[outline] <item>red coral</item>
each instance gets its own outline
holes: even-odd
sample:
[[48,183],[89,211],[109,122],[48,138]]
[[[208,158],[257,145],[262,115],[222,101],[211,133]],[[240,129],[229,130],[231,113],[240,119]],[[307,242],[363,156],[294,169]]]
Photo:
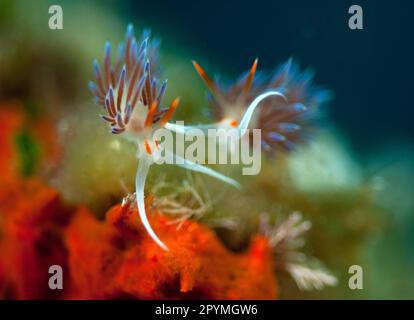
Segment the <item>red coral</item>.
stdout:
[[58,264],[65,268],[67,259],[67,252],[63,244],[63,229],[68,223],[71,211],[63,205],[57,192],[53,189],[36,180],[28,180],[24,181],[15,181],[6,185],[0,185],[1,240],[0,245],[1,259],[0,263],[3,267],[4,280],[2,289],[6,297],[21,299],[55,298],[61,293],[49,289],[48,284],[49,275],[48,270],[51,265]]
[[[265,238],[255,237],[246,253],[232,253],[223,246],[211,230],[197,222],[187,221],[178,230],[168,217],[153,213],[149,219],[155,230],[169,246],[170,251],[161,250],[147,234],[140,221],[136,211],[126,206],[117,205],[108,212],[106,221],[100,221],[86,208],[73,209],[64,205],[56,191],[37,180],[20,180],[8,185],[0,184],[1,237],[0,242],[0,290],[6,298],[25,299],[66,298],[73,299],[97,299],[120,298],[149,299],[178,299],[197,298],[220,299],[269,299],[277,297],[276,283],[274,277],[270,252]],[[64,273],[64,291],[49,290],[49,267],[56,264],[62,266]]]
[[79,211],[67,231],[67,245],[70,253],[69,264],[76,290],[72,297],[89,298],[119,298],[123,297],[145,299],[179,299],[196,298],[219,299],[272,299],[277,297],[276,283],[272,269],[271,254],[267,245],[267,240],[256,236],[247,252],[242,254],[232,253],[223,246],[212,231],[199,223],[188,221],[178,230],[168,217],[155,214],[149,219],[154,229],[171,249],[167,252],[161,249],[146,233],[140,222],[136,211],[117,205],[108,212],[106,221],[102,223],[85,211]]

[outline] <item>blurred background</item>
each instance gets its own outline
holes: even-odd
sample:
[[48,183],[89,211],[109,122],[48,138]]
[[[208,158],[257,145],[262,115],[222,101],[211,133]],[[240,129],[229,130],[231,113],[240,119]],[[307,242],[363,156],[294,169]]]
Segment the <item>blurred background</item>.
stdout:
[[[206,2],[162,0],[140,1],[61,1],[0,0],[0,103],[2,108],[20,108],[36,119],[48,119],[56,129],[56,139],[44,144],[57,147],[44,153],[29,134],[20,139],[21,160],[20,168],[25,176],[38,175],[60,190],[68,202],[86,204],[100,214],[132,188],[136,161],[133,150],[126,144],[109,135],[104,124],[100,120],[87,85],[92,76],[92,59],[102,61],[105,40],[115,45],[122,41],[127,23],[134,23],[137,32],[150,27],[153,37],[161,39],[161,62],[164,76],[169,79],[166,101],[181,95],[182,105],[175,116],[189,121],[208,121],[209,115],[203,86],[190,62],[196,59],[207,70],[233,80],[258,57],[260,70],[271,71],[292,56],[303,67],[315,70],[315,82],[331,90],[334,97],[326,109],[326,127],[314,143],[291,157],[279,157],[264,164],[263,174],[251,180],[241,176],[252,192],[246,194],[240,206],[247,205],[242,214],[244,223],[236,232],[216,230],[227,246],[240,251],[253,223],[253,208],[282,215],[295,210],[301,211],[315,224],[309,238],[309,250],[329,267],[339,278],[339,286],[319,292],[300,293],[289,280],[280,278],[282,298],[349,298],[414,299],[414,293],[414,147],[413,107],[410,98],[414,88],[412,77],[414,71],[411,17],[414,6],[406,1],[292,1],[223,1],[213,0]],[[364,290],[350,290],[347,283],[349,265],[360,264],[364,269]],[[348,26],[348,9],[353,3],[363,7],[363,30],[350,30]],[[50,30],[48,9],[54,3],[63,7],[63,30]],[[221,198],[214,209],[214,215],[229,216],[241,210]],[[113,173],[102,182],[103,173],[109,170]],[[149,178],[156,181],[158,171]]]

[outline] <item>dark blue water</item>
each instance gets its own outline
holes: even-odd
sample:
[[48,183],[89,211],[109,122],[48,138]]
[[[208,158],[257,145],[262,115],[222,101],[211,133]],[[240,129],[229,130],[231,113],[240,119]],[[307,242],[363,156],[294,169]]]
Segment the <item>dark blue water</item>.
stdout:
[[[312,66],[317,72],[316,81],[332,89],[335,97],[328,110],[331,121],[343,130],[357,149],[365,150],[387,143],[414,142],[414,128],[413,124],[414,106],[412,99],[414,88],[413,74],[414,70],[414,29],[413,24],[414,2],[398,0],[390,1],[324,1],[320,0],[268,1],[259,0],[249,1],[196,1],[152,0],[131,2],[124,7],[130,16],[135,13],[140,17],[145,17],[147,23],[157,23],[155,30],[176,33],[178,41],[209,57],[221,72],[236,76],[243,70],[247,69],[254,58],[260,57],[260,68],[271,69],[291,56],[299,60],[302,66]],[[352,3],[363,7],[364,30],[351,31],[348,26],[348,9]]]

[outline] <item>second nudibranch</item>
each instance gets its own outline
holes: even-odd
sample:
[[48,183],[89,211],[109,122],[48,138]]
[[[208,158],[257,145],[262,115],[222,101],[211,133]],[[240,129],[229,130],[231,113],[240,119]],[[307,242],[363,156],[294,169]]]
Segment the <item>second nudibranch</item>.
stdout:
[[167,128],[181,134],[189,135],[198,134],[208,135],[210,129],[229,131],[235,131],[237,134],[228,136],[233,140],[229,143],[233,143],[245,136],[249,127],[253,121],[255,112],[259,105],[264,100],[277,99],[287,101],[285,96],[279,89],[264,90],[256,95],[247,105],[246,100],[253,83],[253,79],[257,68],[258,59],[256,59],[253,64],[247,76],[245,76],[239,87],[240,92],[234,101],[229,101],[225,96],[221,94],[218,86],[206,73],[197,62],[193,61],[193,65],[204,81],[209,89],[217,100],[224,106],[225,114],[222,114],[219,121],[211,124],[206,124],[190,126],[182,126],[170,123],[165,124]]
[[[190,130],[196,128],[206,132],[212,128],[227,129],[234,128],[239,129],[239,134],[234,139],[239,139],[247,127],[261,130],[261,148],[269,154],[274,154],[277,150],[286,151],[294,150],[298,144],[309,140],[317,127],[314,122],[322,115],[321,109],[323,105],[330,100],[331,96],[329,91],[318,86],[312,84],[313,74],[310,70],[300,71],[298,66],[291,58],[272,74],[257,73],[258,59],[255,59],[249,71],[241,75],[237,81],[223,86],[218,81],[211,78],[197,62],[193,62],[195,68],[207,86],[209,102],[213,115],[217,118],[217,122],[210,124],[204,124],[191,127],[178,126],[174,124],[166,124],[169,128],[177,132],[189,134],[200,132],[200,130]],[[253,115],[258,105],[260,101],[260,109]]]

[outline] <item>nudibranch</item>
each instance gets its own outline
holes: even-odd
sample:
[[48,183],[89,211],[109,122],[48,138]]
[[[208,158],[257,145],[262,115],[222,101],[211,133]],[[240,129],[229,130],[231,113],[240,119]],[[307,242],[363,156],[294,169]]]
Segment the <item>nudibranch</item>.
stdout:
[[[128,25],[125,43],[120,45],[117,60],[112,64],[110,43],[106,42],[103,69],[101,73],[97,60],[93,64],[95,82],[90,82],[89,86],[95,97],[96,103],[102,107],[104,112],[101,116],[109,125],[113,134],[121,134],[138,145],[137,156],[139,160],[135,183],[136,201],[140,218],[148,233],[161,248],[168,250],[167,246],[159,239],[149,224],[146,214],[144,198],[144,190],[146,178],[150,167],[159,157],[161,153],[161,146],[153,135],[156,129],[165,127],[178,105],[179,99],[175,98],[167,108],[162,108],[161,105],[166,88],[167,82],[165,81],[160,84],[154,75],[157,67],[155,59],[156,55],[155,49],[151,47],[150,41],[146,38],[139,42],[134,38],[133,25]],[[171,162],[187,169],[207,174],[239,188],[238,182],[209,168],[180,157],[167,150],[163,150],[172,160]]]
[[[278,144],[289,148],[302,130],[299,120],[307,114],[309,109],[301,102],[318,103],[323,99],[323,94],[313,95],[309,98],[306,94],[306,86],[311,77],[306,74],[300,74],[298,79],[290,73],[290,64],[267,83],[254,78],[257,66],[257,58],[249,72],[240,79],[234,86],[227,90],[222,90],[216,82],[212,80],[195,61],[194,66],[212,93],[211,103],[220,119],[217,123],[194,126],[177,125],[169,122],[180,100],[176,97],[166,109],[161,106],[167,83],[166,80],[160,84],[154,75],[157,74],[157,45],[153,45],[145,35],[139,43],[135,38],[132,25],[128,25],[125,43],[120,45],[116,62],[112,64],[110,43],[106,43],[102,74],[96,59],[93,63],[95,82],[90,82],[89,86],[95,97],[96,103],[103,107],[104,113],[101,117],[110,125],[113,134],[120,134],[137,144],[139,163],[136,176],[136,201],[141,221],[152,238],[163,249],[168,250],[167,246],[156,236],[147,219],[144,198],[145,182],[150,166],[158,160],[162,151],[174,163],[184,168],[206,174],[239,188],[238,182],[211,169],[181,157],[166,149],[162,149],[155,135],[157,129],[163,128],[188,135],[201,134],[208,136],[210,129],[224,129],[224,132],[236,131],[236,135],[229,135],[233,142],[243,138],[250,126],[261,129],[264,133],[262,143],[267,151]],[[259,115],[254,111],[260,106]]]
[[236,142],[235,140],[241,139],[246,134],[251,122],[255,122],[255,112],[258,107],[271,99],[286,101],[285,95],[277,88],[260,88],[264,90],[255,87],[252,91],[253,81],[257,66],[258,60],[256,58],[248,74],[241,79],[234,88],[228,91],[229,97],[226,97],[220,89],[218,84],[210,78],[197,62],[193,61],[193,65],[203,80],[210,91],[209,100],[223,111],[219,116],[219,121],[215,123],[190,126],[182,126],[175,124],[167,123],[167,128],[179,133],[188,135],[199,134],[208,135],[210,129],[217,129],[213,132],[228,131],[232,130],[237,133],[234,135],[229,135],[230,143]]
[[[312,122],[320,113],[320,107],[330,99],[329,91],[312,85],[313,73],[309,70],[301,72],[296,64],[290,59],[278,69],[272,77],[256,73],[258,63],[258,59],[255,59],[249,71],[243,74],[234,85],[221,86],[209,76],[197,62],[193,62],[195,68],[209,89],[208,98],[211,109],[218,122],[195,127],[206,129],[216,127],[224,128],[237,127],[245,130],[249,125],[253,128],[260,129],[262,136],[262,149],[273,154],[277,149],[292,150],[297,143],[308,140],[313,129]],[[258,104],[257,100],[261,103],[257,115],[253,118],[253,113]],[[183,131],[188,130],[176,126],[172,126],[175,131]]]

